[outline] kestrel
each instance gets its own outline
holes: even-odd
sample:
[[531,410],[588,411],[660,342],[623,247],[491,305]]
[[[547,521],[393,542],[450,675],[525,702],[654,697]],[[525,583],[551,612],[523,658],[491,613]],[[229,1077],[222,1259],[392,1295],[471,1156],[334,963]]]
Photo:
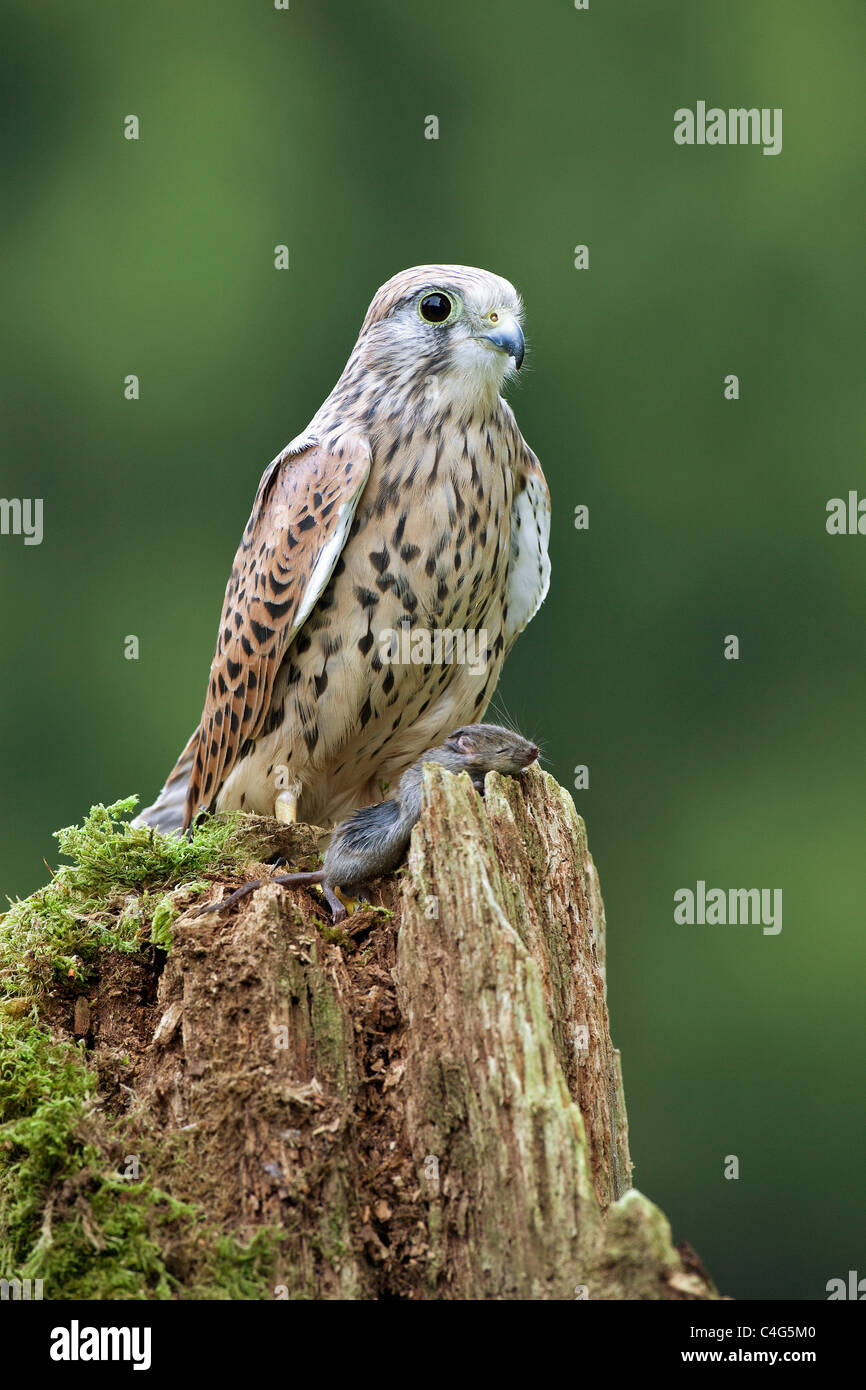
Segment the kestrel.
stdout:
[[[396,274],[375,294],[341,378],[309,424],[266,468],[229,578],[202,717],[158,798],[138,819],[165,831],[188,827],[201,811],[238,809],[326,825],[375,800],[421,755],[458,726],[481,721],[513,641],[539,609],[549,585],[549,496],[542,470],[499,391],[524,357],[520,298],[510,282],[484,270],[454,265],[426,265]],[[458,661],[447,641],[435,651],[414,641],[417,633],[474,634],[486,660]],[[387,636],[405,630],[411,637],[397,649]]]

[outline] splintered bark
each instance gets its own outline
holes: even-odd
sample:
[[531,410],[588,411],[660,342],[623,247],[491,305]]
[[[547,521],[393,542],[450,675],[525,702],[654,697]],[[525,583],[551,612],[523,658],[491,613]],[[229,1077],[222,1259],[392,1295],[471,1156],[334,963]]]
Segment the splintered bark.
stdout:
[[[404,871],[376,888],[377,906],[355,912],[342,931],[331,928],[317,893],[269,884],[222,914],[179,917],[154,999],[120,971],[113,990],[105,980],[87,1022],[109,1105],[120,1049],[130,1063],[122,1078],[152,1133],[153,1179],[174,1197],[200,1202],[220,1228],[244,1236],[262,1227],[274,1234],[276,1296],[334,1299],[705,1299],[719,1296],[693,1253],[676,1251],[663,1213],[630,1186],[631,1164],[619,1055],[611,1044],[606,1003],[603,904],[583,825],[567,793],[536,768],[517,781],[489,774],[483,802],[467,779],[427,766],[424,805]],[[227,895],[277,848],[299,869],[311,866],[318,839],[312,827],[287,828],[251,817],[243,824],[254,861],[242,877],[214,885],[211,899]]]

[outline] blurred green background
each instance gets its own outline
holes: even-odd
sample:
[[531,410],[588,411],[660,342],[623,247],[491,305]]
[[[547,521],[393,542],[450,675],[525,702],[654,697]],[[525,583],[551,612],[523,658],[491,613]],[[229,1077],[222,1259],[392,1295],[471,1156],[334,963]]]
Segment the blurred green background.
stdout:
[[[44,498],[44,544],[3,536],[2,891],[16,897],[39,886],[56,851],[50,831],[79,819],[91,804],[137,791],[150,800],[199,717],[225,581],[263,466],[309,419],[340,373],[373,291],[397,269],[431,260],[483,265],[513,279],[525,297],[530,356],[510,398],[549,479],[554,505],[552,594],[509,660],[498,705],[544,746],[548,768],[568,786],[576,763],[590,765],[590,790],[575,794],[599,869],[609,918],[609,988],[614,1038],[623,1051],[636,1184],[665,1209],[677,1238],[694,1244],[723,1291],[738,1297],[823,1299],[828,1278],[866,1269],[863,1199],[864,537],[828,537],[826,500],[866,484],[862,460],[864,152],[860,130],[866,12],[859,1],[751,0],[600,3],[487,2],[269,3],[28,4],[4,4],[4,167],[3,496]],[[673,111],[697,103],[784,108],[784,149],[675,147]],[[784,930],[674,925],[673,892],[700,879],[717,886],[783,888]],[[722,660],[725,634],[740,635],[741,660]],[[742,399],[724,401],[723,377],[738,373]],[[275,244],[290,246],[291,270],[273,269]],[[123,400],[127,373],[140,376],[141,400]],[[575,244],[589,244],[590,270],[573,269]],[[127,113],[141,120],[138,143],[122,138]],[[439,115],[439,142],[423,139],[425,115]],[[140,661],[124,660],[125,635],[139,635]],[[572,526],[577,503],[590,506],[590,531]],[[739,1155],[740,1180],[722,1178],[726,1154]]]

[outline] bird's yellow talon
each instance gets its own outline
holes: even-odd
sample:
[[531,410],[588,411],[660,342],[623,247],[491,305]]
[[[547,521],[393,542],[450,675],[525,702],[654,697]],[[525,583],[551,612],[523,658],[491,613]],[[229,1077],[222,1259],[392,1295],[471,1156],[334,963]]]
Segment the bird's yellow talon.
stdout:
[[286,824],[297,824],[298,797],[294,792],[282,791],[276,796],[274,815],[279,822]]

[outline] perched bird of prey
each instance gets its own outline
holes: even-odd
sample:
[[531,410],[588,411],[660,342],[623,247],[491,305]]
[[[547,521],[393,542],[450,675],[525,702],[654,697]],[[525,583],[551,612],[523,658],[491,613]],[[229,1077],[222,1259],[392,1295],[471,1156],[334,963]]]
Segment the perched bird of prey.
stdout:
[[[138,819],[166,831],[188,827],[200,811],[239,809],[326,825],[381,796],[418,757],[458,725],[481,722],[509,649],[539,608],[548,588],[549,497],[543,473],[500,393],[505,377],[520,367],[524,354],[520,299],[511,283],[487,271],[455,265],[426,265],[394,275],[374,296],[342,376],[309,425],[265,470],[229,577],[202,716],[159,797]],[[455,661],[447,642],[436,652],[383,639],[400,631],[486,634],[486,661]]]

